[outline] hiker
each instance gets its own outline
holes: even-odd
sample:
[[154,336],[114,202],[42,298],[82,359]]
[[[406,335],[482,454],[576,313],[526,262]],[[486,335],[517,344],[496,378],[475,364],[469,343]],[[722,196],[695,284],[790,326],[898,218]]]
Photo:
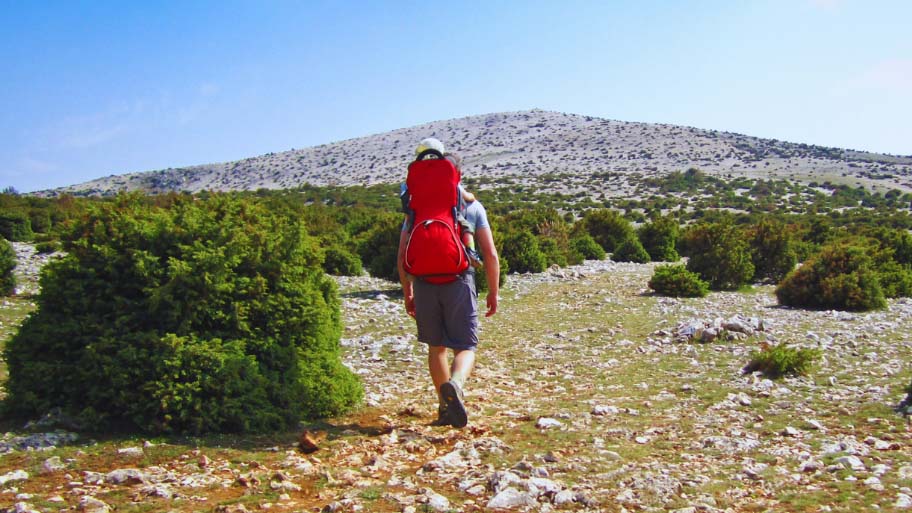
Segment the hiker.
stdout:
[[[416,319],[419,341],[428,345],[428,369],[438,395],[438,417],[433,424],[463,427],[469,422],[464,400],[463,388],[473,369],[478,338],[477,293],[475,289],[475,267],[464,260],[458,268],[458,274],[447,276],[432,273],[419,276],[414,271],[425,264],[408,261],[418,242],[412,232],[415,226],[443,224],[423,220],[420,207],[405,220],[400,237],[397,262],[407,313]],[[453,194],[450,205],[434,206],[440,211],[457,210],[459,173],[454,165],[424,160],[446,160],[443,143],[435,139],[428,138],[421,141],[416,150],[416,160],[409,165],[409,188],[416,184],[415,190],[410,191],[412,205],[428,202],[424,195],[433,195],[440,187]],[[499,281],[499,259],[485,210],[479,201],[465,202],[463,215],[467,225],[474,229],[474,238],[480,248],[488,285],[486,318],[497,312]],[[445,220],[451,226],[460,224],[455,219]],[[438,182],[421,181],[425,175]],[[428,258],[440,258],[436,253],[428,253]],[[448,349],[454,353],[450,363]],[[432,171],[436,173],[432,178],[428,173]]]

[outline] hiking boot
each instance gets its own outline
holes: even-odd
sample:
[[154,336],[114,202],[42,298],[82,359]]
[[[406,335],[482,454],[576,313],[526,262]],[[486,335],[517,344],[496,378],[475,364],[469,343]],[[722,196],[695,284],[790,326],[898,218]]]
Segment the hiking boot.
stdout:
[[453,425],[452,421],[449,414],[447,407],[438,407],[438,415],[436,420],[431,423],[431,426],[449,426]]
[[451,380],[441,385],[440,390],[441,395],[446,403],[447,407],[447,412],[453,426],[459,428],[465,427],[468,421],[466,409],[464,403],[464,397],[461,388]]

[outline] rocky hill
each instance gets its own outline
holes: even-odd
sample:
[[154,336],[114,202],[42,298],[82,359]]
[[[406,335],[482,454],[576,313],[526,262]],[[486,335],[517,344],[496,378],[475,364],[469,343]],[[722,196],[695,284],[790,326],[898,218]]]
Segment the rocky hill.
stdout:
[[304,185],[364,185],[401,182],[416,141],[428,136],[437,137],[465,158],[465,176],[489,179],[480,188],[509,184],[531,185],[541,190],[568,194],[618,196],[627,195],[643,179],[695,167],[711,175],[782,179],[804,182],[829,181],[835,184],[862,185],[878,191],[893,189],[912,192],[912,156],[895,156],[785,142],[725,132],[670,125],[619,121],[547,111],[535,110],[481,115],[435,122],[389,132],[312,147],[262,155],[237,161],[111,176],[43,193],[107,194],[136,190],[158,193],[173,191],[284,189]]

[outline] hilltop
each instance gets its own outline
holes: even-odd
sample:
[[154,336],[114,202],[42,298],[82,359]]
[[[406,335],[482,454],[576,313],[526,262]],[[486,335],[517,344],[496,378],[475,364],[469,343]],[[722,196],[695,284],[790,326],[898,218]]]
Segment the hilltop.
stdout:
[[520,184],[542,191],[587,196],[628,196],[643,179],[658,177],[695,167],[713,176],[783,179],[806,183],[828,181],[884,192],[893,188],[905,192],[912,191],[912,156],[897,156],[763,139],[734,133],[680,126],[610,120],[590,116],[535,110],[488,114],[428,123],[378,134],[313,147],[272,153],[236,161],[111,176],[38,194],[108,195],[123,191],[143,191],[151,193],[277,189],[289,189],[307,184],[317,186],[370,185],[403,181],[405,166],[417,141],[426,136],[436,136],[465,158],[465,176],[481,179],[481,188]]

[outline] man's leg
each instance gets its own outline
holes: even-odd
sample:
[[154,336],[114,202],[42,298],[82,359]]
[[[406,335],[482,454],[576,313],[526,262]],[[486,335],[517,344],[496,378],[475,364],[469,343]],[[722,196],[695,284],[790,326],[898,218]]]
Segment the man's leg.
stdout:
[[434,346],[428,345],[428,366],[438,399],[438,416],[433,425],[452,425],[446,402],[441,393],[441,385],[449,381],[450,377],[447,354],[447,349],[443,346]]
[[439,395],[440,386],[451,378],[450,369],[448,363],[447,352],[447,348],[443,346],[434,346],[428,345],[428,367],[436,390]]
[[475,351],[469,350],[456,350],[450,371],[451,378],[460,388],[464,388],[464,384],[468,379],[473,369],[475,361]]

